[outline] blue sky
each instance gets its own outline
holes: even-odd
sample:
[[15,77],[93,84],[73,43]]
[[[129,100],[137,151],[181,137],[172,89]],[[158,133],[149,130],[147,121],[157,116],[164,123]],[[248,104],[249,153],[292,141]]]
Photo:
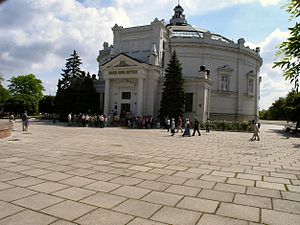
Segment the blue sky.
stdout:
[[[155,18],[169,20],[173,14],[173,9],[177,4],[177,0],[151,0],[151,4],[145,0],[17,0],[8,0],[0,5],[0,72],[7,81],[13,76],[32,73],[42,80],[46,89],[45,94],[55,95],[57,82],[60,77],[61,70],[65,65],[65,59],[69,57],[75,48],[82,59],[82,69],[96,74],[98,67],[96,60],[98,53],[102,48],[103,42],[108,41],[111,45],[113,36],[111,29],[115,23],[124,27],[150,24]],[[293,26],[293,22],[288,22],[289,15],[281,8],[288,0],[181,0],[180,4],[183,8],[188,22],[198,28],[203,28],[222,35],[236,42],[241,37],[246,40],[246,44],[252,48],[261,47],[261,55],[264,61],[260,74],[262,78],[260,108],[265,109],[269,107],[275,99],[286,95],[293,86],[282,78],[282,72],[278,69],[272,69],[272,64],[275,59],[276,46],[288,37],[288,27]]]

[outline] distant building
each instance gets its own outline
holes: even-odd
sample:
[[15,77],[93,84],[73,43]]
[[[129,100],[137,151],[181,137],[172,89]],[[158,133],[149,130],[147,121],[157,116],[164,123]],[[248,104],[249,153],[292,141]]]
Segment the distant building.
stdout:
[[95,82],[95,86],[100,95],[100,107],[104,114],[117,113],[129,111],[138,116],[147,115],[152,115],[157,119],[162,93],[162,88],[164,81],[164,73],[173,51],[175,50],[183,69],[184,89],[186,94],[185,111],[184,117],[197,117],[204,122],[208,118],[222,120],[248,120],[258,116],[258,106],[260,95],[260,81],[259,73],[262,63],[262,59],[259,54],[260,48],[253,50],[244,46],[245,41],[242,37],[236,43],[221,35],[212,33],[207,30],[194,28],[187,22],[181,6],[177,5],[174,9],[174,14],[168,24],[155,18],[153,22],[149,25],[125,28],[116,24],[112,29],[114,37],[112,46],[105,42],[97,60],[99,64],[99,79]]

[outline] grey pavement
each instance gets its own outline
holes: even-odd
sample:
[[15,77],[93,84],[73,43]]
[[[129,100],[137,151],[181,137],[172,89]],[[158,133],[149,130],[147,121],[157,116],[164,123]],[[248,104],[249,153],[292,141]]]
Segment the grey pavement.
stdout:
[[90,128],[68,127],[63,124],[46,124],[34,122],[30,125],[29,132],[22,132],[20,123],[15,123],[15,130],[12,136],[0,140],[0,225],[70,225],[74,224],[89,225],[160,225],[164,224],[185,225],[250,225],[261,224],[300,225],[300,138],[287,135],[281,132],[282,127],[273,125],[262,125],[261,141],[250,141],[251,133],[224,132],[212,131],[208,133],[202,132],[202,136],[182,137],[178,132],[173,137],[163,129],[142,130],[118,128]]

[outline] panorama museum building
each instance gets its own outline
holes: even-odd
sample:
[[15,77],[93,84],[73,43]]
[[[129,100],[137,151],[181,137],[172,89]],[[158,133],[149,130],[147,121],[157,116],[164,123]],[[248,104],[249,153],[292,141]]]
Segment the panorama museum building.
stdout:
[[198,29],[188,24],[181,6],[177,5],[174,9],[174,14],[168,23],[156,18],[148,25],[125,28],[116,24],[112,27],[113,35],[113,44],[104,43],[97,59],[99,66],[99,79],[95,81],[95,87],[100,96],[100,110],[107,115],[113,113],[130,112],[136,116],[151,115],[157,120],[163,88],[165,70],[174,50],[181,64],[184,82],[185,100],[184,117],[192,118],[196,115],[203,123],[208,119],[213,120],[249,120],[258,116],[261,79],[259,75],[262,59],[259,54],[260,48],[252,49],[245,46],[245,40],[241,38],[235,42],[223,36],[204,29]]

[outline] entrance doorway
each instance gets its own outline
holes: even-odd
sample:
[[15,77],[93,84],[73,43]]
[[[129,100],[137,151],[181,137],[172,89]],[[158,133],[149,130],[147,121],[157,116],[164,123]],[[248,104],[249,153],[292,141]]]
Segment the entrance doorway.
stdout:
[[130,107],[130,103],[121,103],[121,112],[130,112],[131,111]]

